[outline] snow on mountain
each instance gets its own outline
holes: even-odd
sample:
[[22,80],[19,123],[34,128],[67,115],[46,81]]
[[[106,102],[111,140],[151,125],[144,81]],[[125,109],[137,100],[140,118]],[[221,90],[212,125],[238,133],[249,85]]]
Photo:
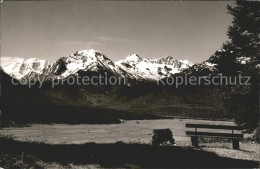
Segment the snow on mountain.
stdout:
[[73,54],[68,57],[64,57],[58,60],[57,63],[56,68],[61,63],[65,65],[65,70],[59,73],[58,78],[62,79],[74,74],[81,70],[82,71],[90,71],[97,72],[101,70],[106,70],[116,74],[120,71],[118,69],[115,65],[114,62],[109,59],[98,51],[91,49],[89,50],[85,50],[79,51]]
[[[221,63],[218,62],[220,56],[218,55],[213,55],[211,58],[201,63],[197,64],[195,64],[191,67],[183,72],[183,73],[187,75],[196,74],[213,75],[211,74],[225,73],[224,71],[220,72],[219,67]],[[234,61],[235,61],[235,63],[239,64],[242,66],[247,64],[251,62],[251,58],[250,57],[246,57],[242,56],[243,57],[236,57]],[[220,49],[222,50],[218,50],[217,52],[223,52],[227,51],[224,49]],[[256,68],[260,67],[260,66],[256,65],[255,68]],[[230,53],[233,53],[233,51],[230,51]],[[239,70],[236,71],[240,72]]]
[[153,80],[157,80],[179,72],[185,69],[186,69],[192,65],[189,61],[186,60],[182,61],[177,60],[169,56],[162,58],[151,60],[150,60],[146,58],[141,58],[139,55],[135,54],[131,54],[123,60],[114,63],[118,66],[127,72],[131,74],[137,79]]
[[187,75],[201,76],[212,75],[218,73],[217,64],[211,63],[211,62],[207,60],[208,61],[204,61],[204,62],[192,65],[190,68],[186,69],[180,73],[184,74],[182,75],[186,75],[189,76]]
[[48,61],[34,58],[29,58],[31,59],[24,59],[18,62],[11,63],[4,66],[2,66],[3,71],[10,75],[10,76],[15,78],[19,80],[25,77],[29,77],[31,76],[36,77],[40,77],[48,75],[49,68],[50,64]]
[[193,64],[187,60],[179,60],[175,59],[171,56],[165,56],[167,57],[163,57],[158,59],[151,60],[151,62],[161,64],[170,65],[174,65],[176,69],[177,68],[181,70],[182,70],[186,69],[192,66]]
[[7,65],[2,67],[5,72],[11,76],[19,80],[25,77],[39,77],[47,79],[63,79],[68,77],[72,75],[76,75],[80,71],[88,71],[93,72],[108,71],[116,76],[134,80],[149,80],[153,81],[169,76],[173,74],[178,73],[188,68],[192,65],[189,61],[185,60],[177,60],[169,56],[164,57],[158,59],[150,60],[146,58],[142,58],[136,54],[132,54],[128,56],[123,60],[116,62],[114,62],[98,51],[92,49],[88,50],[84,50],[78,51],[71,55],[67,57],[63,57],[59,59],[55,62],[51,64],[45,60],[40,60],[35,58],[27,59]]
[[199,64],[197,64],[194,66],[194,70],[197,71],[206,70],[213,71],[217,71],[216,66],[215,68],[216,64],[214,64],[208,61],[206,61]]

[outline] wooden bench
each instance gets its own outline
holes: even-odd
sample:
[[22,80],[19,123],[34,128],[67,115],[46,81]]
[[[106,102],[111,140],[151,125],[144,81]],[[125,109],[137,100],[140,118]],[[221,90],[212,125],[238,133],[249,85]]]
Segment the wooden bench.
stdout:
[[[198,147],[198,137],[202,137],[221,138],[225,138],[232,139],[233,149],[239,149],[239,140],[242,140],[243,138],[243,134],[235,134],[234,131],[237,130],[242,130],[243,128],[239,126],[218,125],[200,124],[193,124],[187,123],[186,126],[186,128],[193,128],[196,130],[194,131],[186,131],[186,135],[191,136],[191,141],[193,146]],[[210,132],[206,132],[198,131],[199,128],[208,129],[216,129],[229,130],[233,131],[230,133],[222,133]]]

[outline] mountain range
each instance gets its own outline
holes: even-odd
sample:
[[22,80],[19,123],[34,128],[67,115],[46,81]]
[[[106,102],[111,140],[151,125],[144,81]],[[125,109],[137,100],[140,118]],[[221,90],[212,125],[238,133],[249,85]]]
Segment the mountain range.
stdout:
[[[78,51],[66,57],[62,57],[52,63],[46,60],[42,60],[35,58],[23,59],[23,60],[4,65],[1,68],[4,72],[16,80],[20,80],[24,78],[32,78],[48,80],[65,79],[70,76],[77,76],[79,72],[89,72],[98,73],[105,71],[117,77],[124,78],[130,81],[151,81],[151,82],[160,80],[173,75],[195,75],[199,74],[208,75],[219,73],[218,67],[219,65],[214,61],[219,58],[214,55],[209,59],[201,63],[194,64],[187,60],[177,60],[171,56],[167,56],[156,59],[149,60],[149,59],[140,57],[138,54],[130,54],[125,59],[115,62],[110,59],[100,52],[93,49],[85,50]],[[243,64],[249,63],[250,59],[247,57],[237,58],[236,63]],[[224,52],[220,50],[216,52]]]
[[25,78],[35,77],[36,78],[43,78],[47,80],[54,79],[63,79],[75,75],[80,71],[87,72],[92,72],[107,71],[114,75],[118,77],[141,81],[155,81],[180,72],[192,66],[193,64],[187,60],[177,60],[170,56],[163,57],[158,59],[150,60],[146,58],[142,58],[136,54],[131,54],[124,59],[116,62],[114,62],[98,51],[92,49],[86,50],[78,51],[72,54],[67,57],[63,57],[59,59],[55,62],[51,63],[46,60],[40,60],[35,58],[25,59],[21,61],[2,66],[3,71],[12,77],[18,80]]

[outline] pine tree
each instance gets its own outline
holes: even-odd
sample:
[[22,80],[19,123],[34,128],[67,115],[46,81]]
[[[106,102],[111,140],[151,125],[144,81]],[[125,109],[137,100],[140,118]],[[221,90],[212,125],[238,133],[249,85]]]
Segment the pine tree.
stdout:
[[[229,27],[227,35],[228,35],[229,39],[228,41],[224,43],[222,49],[215,52],[215,53],[210,59],[210,61],[219,65],[218,69],[219,69],[221,73],[228,75],[235,75],[242,71],[242,72],[247,71],[254,69],[260,65],[259,58],[260,60],[260,2],[253,1],[237,0],[234,5],[228,5],[227,7],[228,11],[233,17],[232,25]],[[248,64],[241,64],[238,60],[247,60]]]
[[241,0],[237,0],[235,4],[237,5],[233,6],[227,5],[228,13],[230,13],[233,17],[232,26],[230,26],[228,32],[228,36],[230,40],[230,42],[235,48],[237,57],[250,57],[250,60],[255,62],[260,56],[260,2],[247,1]]
[[[225,90],[228,96],[229,97],[224,98],[225,102],[229,103],[227,108],[234,116],[236,123],[242,125],[246,126],[248,128],[255,128],[258,126],[259,118],[259,70],[260,61],[259,63],[260,55],[260,2],[253,1],[237,0],[234,5],[228,5],[227,7],[228,11],[233,17],[232,25],[229,28],[227,33],[229,40],[223,44],[223,46],[221,50],[216,51],[214,55],[210,59],[210,61],[218,65],[218,69],[222,74],[235,77],[239,75],[247,76],[251,76],[250,86],[240,85],[238,84],[234,86],[227,86]],[[245,63],[241,64],[240,59],[248,61]]]
[[258,73],[259,71],[257,67],[259,65],[260,53],[260,2],[246,1],[242,0],[237,0],[234,6],[227,5],[228,11],[233,17],[232,25],[228,28],[229,45],[232,50],[232,55],[228,56],[237,60],[236,61],[240,58],[244,59],[248,57],[248,63],[245,64],[237,63],[234,71],[238,72],[244,76],[250,76],[251,78],[250,82],[251,84],[250,86],[238,85],[231,87],[231,105],[235,114],[235,119],[238,124],[242,124],[249,128],[254,128],[258,126],[259,118],[259,84]]

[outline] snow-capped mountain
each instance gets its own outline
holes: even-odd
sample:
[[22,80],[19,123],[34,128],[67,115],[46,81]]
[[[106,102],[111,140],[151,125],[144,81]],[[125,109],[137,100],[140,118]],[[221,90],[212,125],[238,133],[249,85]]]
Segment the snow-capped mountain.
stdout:
[[88,50],[84,50],[78,51],[66,57],[62,57],[52,64],[45,60],[41,60],[34,58],[29,59],[25,59],[19,62],[12,63],[8,65],[2,66],[3,70],[12,77],[19,80],[23,78],[27,78],[32,77],[48,79],[63,79],[68,77],[72,75],[76,75],[80,71],[98,72],[103,71],[107,71],[118,77],[120,77],[135,80],[145,80],[154,81],[180,72],[188,68],[193,65],[189,61],[185,60],[177,60],[169,56],[164,57],[158,59],[150,60],[146,58],[142,58],[136,54],[132,54],[128,56],[123,60],[116,62],[114,62],[98,51],[92,49]]
[[54,63],[50,63],[45,60],[40,60],[35,58],[25,59],[19,62],[15,62],[7,65],[2,66],[3,71],[12,77],[18,80],[31,77],[38,78],[44,78],[45,80],[52,79],[63,79],[69,76],[73,75],[77,75],[77,72],[82,71],[87,71],[98,72],[102,70],[108,71],[118,76],[122,76],[126,73],[115,65],[113,61],[112,61],[104,55],[96,50],[91,49],[87,50],[78,51],[72,54],[67,57],[63,57],[59,59]]
[[178,73],[188,68],[192,65],[189,61],[185,60],[186,61],[180,61],[173,58],[169,56],[162,58],[151,60],[150,60],[146,58],[141,58],[139,55],[135,54],[131,54],[128,56],[123,60],[116,62],[115,64],[127,72],[132,75],[137,79],[156,80]]
[[167,57],[163,57],[158,59],[151,60],[152,63],[155,63],[169,65],[173,65],[177,68],[181,70],[187,69],[188,68],[192,66],[193,64],[187,60],[179,60],[175,59],[171,56],[165,56]]
[[44,77],[49,75],[51,70],[51,64],[46,60],[42,60],[34,58],[29,58],[31,59],[24,59],[18,62],[11,63],[2,67],[3,70],[12,77],[17,79],[19,80],[25,77]]
[[213,63],[212,63],[209,61],[204,61],[204,62],[197,64],[195,64],[181,72],[184,75],[192,75],[197,76],[195,75],[201,76],[205,76],[212,75],[218,73],[218,69],[216,67],[217,65]]
[[67,77],[71,75],[77,74],[78,71],[87,71],[98,72],[101,70],[105,70],[110,72],[116,75],[123,75],[124,72],[114,64],[114,62],[98,51],[91,49],[90,50],[86,50],[78,51],[71,55],[67,57],[63,57],[61,58],[54,64],[55,74],[57,78],[62,79]]

